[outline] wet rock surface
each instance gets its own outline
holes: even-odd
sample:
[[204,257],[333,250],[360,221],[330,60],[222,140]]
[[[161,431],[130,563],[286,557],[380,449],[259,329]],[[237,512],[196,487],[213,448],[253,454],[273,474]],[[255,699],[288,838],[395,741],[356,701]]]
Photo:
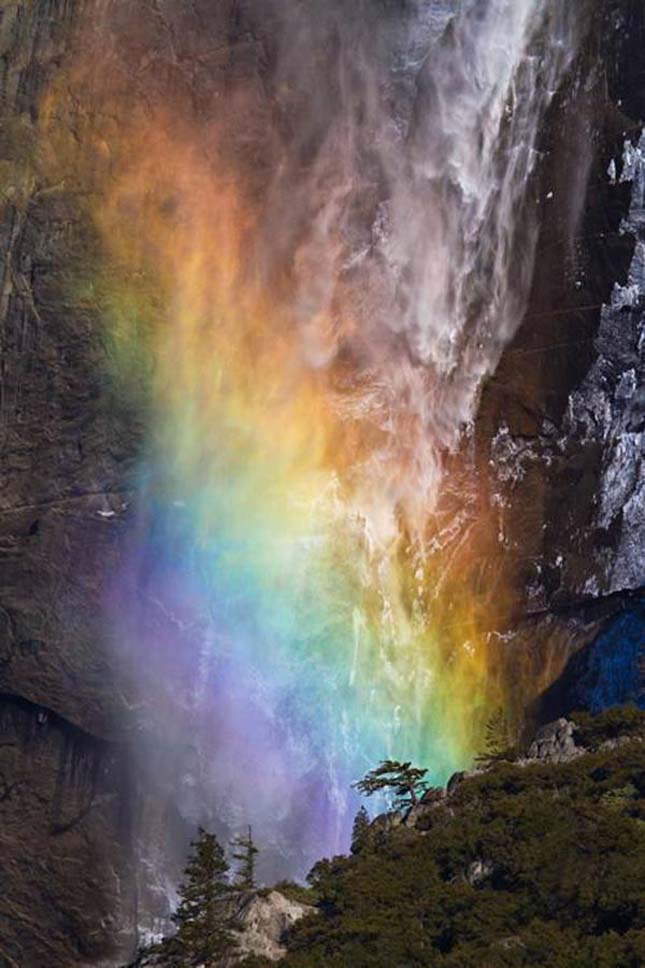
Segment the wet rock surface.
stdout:
[[[492,502],[500,508],[499,540],[521,605],[500,654],[512,649],[526,655],[531,677],[539,667],[550,669],[543,702],[534,707],[535,720],[544,722],[570,710],[562,690],[550,688],[575,653],[584,650],[576,671],[584,677],[584,657],[592,654],[591,646],[643,591],[642,397],[645,300],[639,284],[642,280],[642,122],[645,117],[645,84],[635,65],[642,62],[643,16],[636,4],[607,3],[597,12],[599,33],[584,49],[569,87],[556,105],[544,141],[545,163],[537,201],[545,210],[531,302],[523,325],[485,390],[476,428],[490,459]],[[614,696],[613,701],[626,701],[642,692],[642,672]]]

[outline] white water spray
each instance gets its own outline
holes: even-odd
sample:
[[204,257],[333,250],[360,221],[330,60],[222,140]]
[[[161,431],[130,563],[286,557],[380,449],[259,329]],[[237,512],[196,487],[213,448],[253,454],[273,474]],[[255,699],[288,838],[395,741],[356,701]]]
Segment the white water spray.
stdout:
[[456,449],[464,428],[474,416],[482,383],[496,368],[502,352],[523,319],[532,278],[538,227],[538,202],[532,180],[538,164],[540,131],[549,105],[576,53],[577,14],[565,0],[422,0],[416,3],[369,0],[296,5],[273,0],[272,9],[281,24],[275,81],[294,117],[293,133],[285,145],[267,207],[271,251],[289,259],[297,280],[294,314],[302,335],[303,350],[312,367],[324,367],[348,354],[360,376],[349,396],[342,394],[339,405],[348,420],[362,419],[375,425],[384,441],[357,474],[357,509],[381,548],[394,539],[400,512],[419,532],[440,491],[440,453]]

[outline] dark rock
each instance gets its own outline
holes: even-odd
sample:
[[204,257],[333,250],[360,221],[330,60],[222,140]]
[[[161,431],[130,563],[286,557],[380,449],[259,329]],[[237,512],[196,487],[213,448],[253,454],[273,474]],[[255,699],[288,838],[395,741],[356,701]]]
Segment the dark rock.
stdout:
[[128,922],[131,897],[120,888],[124,871],[118,862],[122,858],[120,828],[124,818],[118,747],[83,730],[51,709],[36,705],[16,695],[2,694],[0,698],[0,872],[3,888],[0,904],[0,963],[29,967],[43,964],[43,952],[48,952],[48,965],[69,966],[103,961],[118,956],[122,925]]
[[69,294],[69,275],[92,254],[96,243],[64,190],[45,191],[34,146],[40,98],[70,48],[84,5],[76,0],[35,0],[0,5],[0,452],[0,832],[0,963],[28,968],[57,968],[110,962],[131,952],[135,937],[136,888],[131,863],[132,822],[136,811],[136,790],[123,743],[115,741],[115,721],[123,722],[124,701],[102,626],[102,605],[108,580],[117,567],[124,524],[131,514],[132,471],[141,436],[139,419],[109,399],[106,387],[106,352],[98,323],[85,303]]
[[645,709],[645,605],[639,600],[625,600],[616,615],[605,622],[601,632],[591,642],[572,657],[561,676],[539,699],[538,719],[547,719],[581,710],[597,713],[614,706],[633,703]]
[[[612,1],[595,7],[594,24],[564,97],[556,103],[545,131],[545,180],[556,187],[563,206],[543,223],[531,301],[526,319],[485,391],[477,423],[482,449],[490,448],[492,490],[500,512],[500,544],[505,548],[506,581],[514,585],[517,604],[514,625],[499,648],[503,662],[508,650],[526,657],[524,676],[534,685],[537,668],[550,669],[545,691],[577,651],[586,647],[621,606],[616,596],[644,586],[642,544],[643,512],[641,419],[645,305],[640,290],[643,229],[641,123],[645,115],[645,84],[642,70],[644,17],[638,4]],[[538,722],[568,710],[551,707],[534,711]],[[588,607],[593,601],[600,606],[592,620]],[[513,682],[523,682],[518,668]],[[534,697],[518,700],[520,708]]]

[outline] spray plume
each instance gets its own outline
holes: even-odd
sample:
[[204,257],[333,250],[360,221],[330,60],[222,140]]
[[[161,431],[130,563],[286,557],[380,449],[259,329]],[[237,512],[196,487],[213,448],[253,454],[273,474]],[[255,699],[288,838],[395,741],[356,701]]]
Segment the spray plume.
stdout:
[[220,819],[237,829],[247,822],[300,865],[305,844],[309,856],[345,847],[350,823],[349,783],[384,756],[413,759],[441,779],[472,757],[486,719],[512,685],[488,646],[488,634],[508,606],[503,594],[481,594],[481,563],[497,542],[482,479],[464,441],[482,386],[522,319],[532,275],[537,228],[530,183],[537,169],[539,127],[576,51],[574,6],[555,0],[466,0],[462,3],[256,0],[244,9],[263,77],[241,68],[233,42],[210,74],[205,38],[221,29],[222,12],[202,10],[204,51],[176,52],[181,26],[164,21],[173,68],[161,73],[150,50],[160,25],[115,3],[83,32],[82,50],[45,98],[43,121],[53,174],[88,188],[84,205],[100,241],[101,259],[77,288],[99,305],[111,343],[115,385],[146,413],[147,442],[139,476],[139,511],[128,538],[127,563],[115,578],[106,609],[112,633],[148,704],[163,710],[164,729],[191,738],[194,753],[182,755],[180,809],[197,821],[209,796]]

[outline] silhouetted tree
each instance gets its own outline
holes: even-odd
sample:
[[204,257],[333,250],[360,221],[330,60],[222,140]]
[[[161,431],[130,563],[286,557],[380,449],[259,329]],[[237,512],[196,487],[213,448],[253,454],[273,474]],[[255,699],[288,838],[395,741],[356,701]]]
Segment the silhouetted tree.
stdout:
[[227,880],[229,867],[222,848],[215,835],[200,827],[198,838],[191,844],[192,852],[184,873],[184,879],[179,890],[180,904],[172,919],[177,926],[176,936],[164,940],[157,949],[161,964],[174,967],[208,964],[215,964],[235,951],[237,942],[233,933],[234,922],[228,909],[227,900],[232,890]]
[[249,825],[247,837],[238,836],[233,840],[231,845],[234,849],[233,858],[240,862],[240,866],[237,877],[236,886],[250,890],[255,888],[255,858],[259,851],[253,840],[252,833],[252,827]]
[[369,837],[370,829],[370,822],[368,813],[365,807],[361,806],[355,817],[352,831],[351,848],[351,852],[355,854],[360,852],[366,845]]
[[394,794],[394,809],[400,809],[415,805],[429,786],[424,780],[427,770],[413,767],[410,762],[403,762],[391,760],[385,760],[375,769],[367,773],[365,777],[353,784],[354,788],[364,795],[369,796],[385,790],[391,790]]

